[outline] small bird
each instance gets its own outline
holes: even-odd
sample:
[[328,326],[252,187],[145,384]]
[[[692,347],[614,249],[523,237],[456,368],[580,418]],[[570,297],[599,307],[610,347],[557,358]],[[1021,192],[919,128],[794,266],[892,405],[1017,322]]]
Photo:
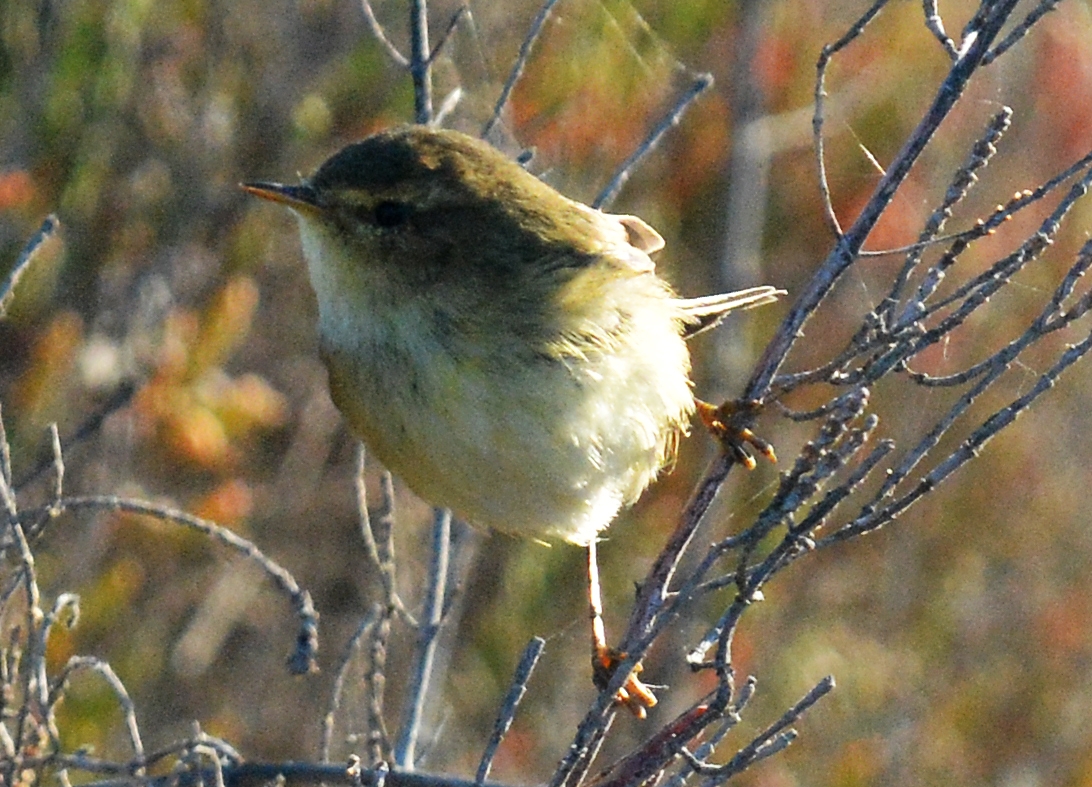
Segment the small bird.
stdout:
[[[425,501],[450,509],[469,524],[548,541],[557,539],[589,548],[593,619],[599,611],[594,542],[623,506],[631,505],[670,461],[698,405],[692,392],[687,338],[718,323],[729,311],[771,303],[783,292],[768,286],[700,298],[681,298],[655,272],[651,255],[665,245],[660,235],[638,217],[605,213],[563,196],[490,145],[456,131],[410,125],[385,131],[342,148],[297,186],[259,181],[242,185],[249,194],[288,206],[298,218],[302,247],[319,307],[318,330],[333,401],[370,451]],[[634,674],[618,697],[640,716],[656,699]],[[599,618],[593,625],[593,659],[599,676],[620,658],[607,647]]]

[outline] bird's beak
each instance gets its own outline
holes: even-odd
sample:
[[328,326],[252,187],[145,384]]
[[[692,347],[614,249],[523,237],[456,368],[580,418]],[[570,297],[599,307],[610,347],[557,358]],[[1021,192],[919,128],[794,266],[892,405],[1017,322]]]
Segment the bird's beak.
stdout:
[[302,213],[320,213],[322,209],[318,202],[318,196],[315,190],[307,185],[288,185],[265,182],[240,183],[241,188],[248,193],[259,198],[282,204],[289,208]]

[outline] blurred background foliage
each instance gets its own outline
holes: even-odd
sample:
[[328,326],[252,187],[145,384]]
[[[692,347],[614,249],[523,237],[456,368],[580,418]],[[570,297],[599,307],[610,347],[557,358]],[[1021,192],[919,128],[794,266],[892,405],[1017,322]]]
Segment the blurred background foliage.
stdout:
[[[255,759],[313,759],[340,654],[377,588],[356,532],[353,442],[327,396],[313,328],[315,310],[290,215],[244,197],[237,182],[306,173],[342,144],[412,116],[412,85],[370,34],[353,0],[42,0],[0,3],[0,269],[9,264],[46,213],[56,211],[64,227],[17,290],[10,318],[0,324],[0,399],[25,507],[47,494],[40,462],[52,420],[69,437],[104,407],[111,411],[91,437],[67,447],[67,492],[141,495],[212,518],[253,539],[311,590],[322,617],[321,673],[293,679],[283,666],[295,626],[287,606],[251,569],[195,535],[132,516],[66,517],[36,546],[45,588],[79,592],[84,616],[76,630],[53,638],[52,664],[80,652],[108,658],[134,697],[146,744],[154,748],[189,733],[192,719]],[[837,676],[839,689],[807,717],[794,747],[738,780],[752,785],[1092,784],[1092,530],[1088,511],[1092,372],[1082,367],[948,485],[886,531],[797,564],[776,583],[735,640],[736,670],[758,676],[759,692],[742,732],[767,724],[827,672]],[[809,111],[817,53],[864,10],[861,2],[762,2],[561,0],[504,117],[503,136],[511,150],[534,149],[533,169],[572,196],[589,201],[698,71],[718,80],[627,185],[613,209],[641,214],[668,239],[659,263],[685,294],[709,292],[721,281],[730,190],[762,206],[760,267],[746,276],[797,291],[831,244],[818,203]],[[469,567],[446,651],[448,672],[432,709],[426,768],[471,774],[520,650],[532,634],[547,637],[547,652],[493,775],[523,784],[546,779],[590,699],[581,550],[464,532]],[[872,237],[870,249],[910,243],[989,115],[1005,102],[1016,110],[1013,128],[957,225],[1061,170],[1092,148],[1092,21],[1087,2],[1063,3],[1014,53],[983,72]],[[848,224],[880,178],[876,165],[891,159],[925,108],[948,61],[922,25],[920,3],[892,3],[865,36],[831,67],[828,166],[837,214]],[[487,118],[538,4],[476,0],[436,66],[436,102],[462,91],[447,124],[474,132]],[[677,468],[612,528],[601,552],[610,629],[620,629],[632,594],[713,447],[700,433],[687,442]],[[91,680],[74,684],[61,722],[66,745],[121,756],[121,719],[105,690]],[[808,332],[815,358],[858,325],[895,258],[860,264]],[[400,489],[397,538],[401,593],[418,601],[429,510]],[[935,360],[937,370],[962,367],[1030,308],[1015,289]],[[783,306],[738,319],[698,346],[711,362],[726,343],[753,360]],[[650,680],[666,683],[662,719],[704,689],[679,664],[683,638],[646,663]],[[892,387],[877,403],[886,437],[912,435],[932,402],[915,389],[912,401]],[[724,529],[755,511],[776,478],[765,466],[724,491]],[[731,182],[730,151],[759,131],[769,152],[767,181]],[[739,118],[737,57],[745,41],[754,48],[746,70],[764,96],[764,114]],[[737,393],[741,369],[701,367],[699,392],[708,399]],[[790,460],[805,434],[771,417],[764,432]],[[1053,257],[1064,267],[1092,225],[1087,204]],[[405,6],[393,0],[375,5],[396,44],[405,45]],[[617,722],[613,754],[655,729],[627,717]],[[391,657],[390,693],[397,698],[410,643],[402,638]],[[942,7],[950,31],[959,31],[972,5],[955,1]],[[436,2],[431,9],[434,31],[443,30],[456,4]],[[743,35],[747,13],[760,21]]]

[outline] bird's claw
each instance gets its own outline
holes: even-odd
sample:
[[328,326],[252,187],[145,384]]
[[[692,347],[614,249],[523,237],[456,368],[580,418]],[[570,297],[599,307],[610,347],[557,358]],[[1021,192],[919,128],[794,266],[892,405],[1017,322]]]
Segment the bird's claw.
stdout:
[[[632,670],[623,684],[618,690],[614,698],[615,702],[626,707],[638,719],[646,718],[648,709],[657,704],[657,699],[650,687],[639,679],[638,674],[644,669],[639,662]],[[627,655],[611,647],[598,648],[593,658],[593,680],[600,692],[606,689],[618,667]]]
[[726,402],[718,406],[699,400],[697,400],[697,412],[705,426],[722,447],[724,451],[749,470],[755,469],[757,462],[748,447],[752,448],[773,463],[778,461],[772,444],[757,435],[750,428],[734,425],[735,416],[742,413],[752,414],[761,409],[762,403],[755,400],[735,400]]

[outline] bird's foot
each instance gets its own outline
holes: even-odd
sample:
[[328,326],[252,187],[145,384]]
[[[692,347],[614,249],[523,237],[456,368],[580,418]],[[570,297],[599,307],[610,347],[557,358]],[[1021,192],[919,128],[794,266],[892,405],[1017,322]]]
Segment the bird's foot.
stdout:
[[739,415],[752,415],[758,412],[763,406],[762,402],[755,400],[735,400],[726,402],[718,406],[697,399],[697,413],[706,427],[718,442],[724,451],[749,470],[756,468],[756,461],[748,447],[752,448],[772,462],[777,463],[777,458],[773,446],[746,427],[737,426],[735,422]]
[[[638,674],[644,669],[639,662],[632,670],[624,683],[618,690],[614,698],[615,702],[626,707],[635,716],[640,719],[646,718],[648,709],[657,704],[657,699],[650,687],[639,679]],[[603,646],[597,648],[593,658],[593,680],[600,692],[606,689],[618,667],[627,658],[625,654],[613,648]]]

